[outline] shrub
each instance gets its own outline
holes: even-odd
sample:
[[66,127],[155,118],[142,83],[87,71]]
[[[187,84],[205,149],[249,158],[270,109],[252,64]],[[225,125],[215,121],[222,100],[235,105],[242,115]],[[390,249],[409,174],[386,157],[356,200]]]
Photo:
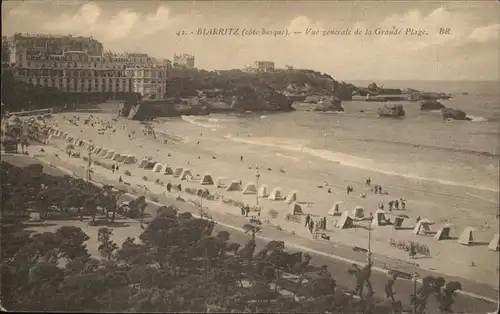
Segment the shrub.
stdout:
[[129,176],[131,176],[131,172],[129,170],[125,170],[124,173],[124,175]]

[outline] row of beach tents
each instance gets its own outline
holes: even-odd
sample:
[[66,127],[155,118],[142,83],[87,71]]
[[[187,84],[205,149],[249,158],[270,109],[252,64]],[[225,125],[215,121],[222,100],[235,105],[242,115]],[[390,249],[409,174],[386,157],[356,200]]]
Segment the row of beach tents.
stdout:
[[[154,161],[150,159],[144,158],[138,161],[134,155],[124,154],[118,153],[111,149],[96,146],[88,141],[82,140],[56,128],[52,128],[49,132],[49,139],[53,136],[65,139],[68,143],[66,150],[70,150],[78,148],[82,150],[88,151],[97,156],[126,164],[137,164],[138,168],[141,168],[166,175],[171,175],[182,180],[191,180],[194,178],[191,169],[182,167],[171,168],[171,166]],[[225,188],[226,191],[240,191],[244,194],[256,194],[260,197],[276,201],[282,200],[286,203],[291,205],[292,214],[303,214],[301,205],[297,203],[297,191],[293,190],[284,198],[279,187],[274,188],[268,194],[268,186],[263,184],[258,187],[254,182],[249,182],[243,187],[241,181],[235,180],[229,181],[227,177],[218,177],[214,180],[210,173],[205,173],[198,182],[202,185],[213,185],[219,188]],[[363,207],[357,206],[350,214],[347,210],[342,213],[335,226],[341,229],[351,228],[356,220],[365,220]],[[413,230],[413,235],[421,235],[431,232],[430,226],[434,223],[426,219],[419,220]],[[458,242],[463,245],[472,245],[474,241],[473,233],[475,228],[467,227],[458,238]],[[381,226],[386,225],[388,220],[385,212],[381,210],[377,210],[371,220],[371,226]],[[452,225],[444,224],[433,237],[437,240],[449,239]],[[498,232],[489,243],[488,248],[494,251],[498,251],[500,247],[500,240]],[[328,214],[328,215],[335,216],[340,213],[339,208],[340,202],[335,202]],[[396,228],[401,226],[406,216],[396,216],[393,223]]]

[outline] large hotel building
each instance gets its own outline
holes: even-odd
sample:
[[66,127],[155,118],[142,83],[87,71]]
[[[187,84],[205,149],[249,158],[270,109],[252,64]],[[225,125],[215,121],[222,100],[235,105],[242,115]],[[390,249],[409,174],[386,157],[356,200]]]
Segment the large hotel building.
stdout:
[[[118,54],[104,51],[103,44],[91,37],[55,36],[47,35],[16,34],[11,37],[2,39],[3,45],[10,51],[2,54],[2,65],[7,61],[16,79],[24,80],[35,85],[54,87],[66,92],[90,93],[99,92],[109,92],[113,93],[126,92],[139,92],[144,98],[159,99],[165,98],[166,82],[171,65],[170,60],[157,60],[143,53],[128,53]],[[3,57],[9,56],[8,61]]]

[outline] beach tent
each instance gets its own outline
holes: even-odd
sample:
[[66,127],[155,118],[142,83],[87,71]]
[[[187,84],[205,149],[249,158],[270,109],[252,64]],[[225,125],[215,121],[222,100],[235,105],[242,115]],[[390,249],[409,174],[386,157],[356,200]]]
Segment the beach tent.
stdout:
[[161,163],[155,163],[157,164],[153,167],[152,171],[155,172],[160,172],[162,170],[163,166]]
[[493,237],[488,246],[488,249],[494,251],[499,251],[500,247],[500,240],[499,233],[496,233]]
[[334,216],[341,215],[340,210],[340,204],[343,202],[335,202],[332,206],[330,210],[329,210],[327,214],[331,216]]
[[434,224],[426,219],[424,219],[417,222],[417,223],[412,232],[413,232],[414,235],[421,235],[426,233],[431,232],[430,225],[432,224]]
[[127,155],[123,161],[124,164],[132,164],[136,162],[136,160],[135,156],[131,155]]
[[115,153],[114,151],[108,151],[108,153],[103,157],[107,159],[112,159]]
[[171,167],[165,164],[162,170],[162,173],[165,175],[173,175],[174,173]]
[[356,206],[354,210],[352,212],[352,216],[355,218],[364,218],[364,208],[360,206]]
[[184,169],[180,176],[180,179],[183,180],[188,180],[192,178],[193,177],[192,173],[190,169]]
[[268,186],[266,184],[262,184],[259,188],[258,191],[258,197],[264,198],[269,196],[267,190],[268,190]]
[[450,237],[451,226],[453,226],[450,224],[446,224],[439,229],[434,237],[434,238],[438,240],[442,240],[446,239]]
[[459,237],[458,242],[459,243],[463,245],[470,245],[473,241],[473,233],[474,229],[471,227],[467,227],[462,233]]
[[145,170],[152,170],[156,164],[156,162],[151,160],[148,160],[147,164],[144,167]]
[[372,226],[380,226],[387,225],[387,221],[385,212],[381,210],[376,210],[374,216],[372,220]]
[[226,191],[241,191],[242,189],[240,181],[235,180],[234,179],[226,189]]
[[297,200],[297,191],[294,190],[290,192],[287,196],[285,200],[285,203],[290,204],[291,204]]
[[337,228],[344,229],[353,227],[353,219],[349,216],[349,212],[348,211],[344,211],[341,216],[339,220],[337,221],[336,226]]
[[281,189],[279,187],[275,187],[271,192],[268,198],[270,200],[278,200],[282,199],[281,193]]
[[97,154],[101,151],[102,147],[95,146],[92,151],[93,154]]
[[125,155],[120,155],[116,157],[115,155],[114,160],[118,162],[123,162],[127,156]]
[[294,201],[291,205],[291,209],[292,215],[300,215],[304,214],[302,209],[301,205],[295,202]]
[[180,177],[183,171],[183,168],[181,167],[177,167],[174,172],[174,177]]
[[401,227],[405,218],[400,216],[396,216],[394,219],[394,229],[397,229]]
[[257,194],[257,187],[255,183],[251,182],[250,182],[245,185],[245,186],[242,193],[245,194]]
[[138,164],[138,168],[143,168],[148,164],[148,160],[146,159],[142,159]]
[[118,160],[121,156],[122,155],[118,153],[114,153],[113,158],[112,156],[112,160],[117,161],[118,161]]
[[99,153],[98,156],[103,157],[108,153],[108,149],[107,148],[103,148]]
[[212,177],[211,174],[207,173],[205,173],[201,179],[200,182],[201,185],[214,185],[214,182]]
[[226,181],[227,183],[228,178],[226,177],[217,177],[216,180],[216,187],[219,188],[226,188],[227,186]]

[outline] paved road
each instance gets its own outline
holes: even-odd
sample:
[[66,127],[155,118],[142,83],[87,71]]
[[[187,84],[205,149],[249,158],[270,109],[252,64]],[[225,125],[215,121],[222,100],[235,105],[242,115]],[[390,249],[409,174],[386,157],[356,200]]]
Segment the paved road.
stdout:
[[[333,259],[321,254],[315,254],[311,254],[313,258],[312,263],[315,266],[327,265],[329,270],[336,280],[339,287],[346,288],[352,290],[354,286],[353,278],[346,271],[352,264],[341,260]],[[454,307],[455,313],[482,313],[493,312],[497,309],[497,305],[493,303],[463,295],[457,295]],[[411,281],[399,278],[395,285],[396,297],[399,297],[404,303],[408,303],[408,296],[413,292],[413,284]],[[388,279],[387,275],[379,272],[372,272],[371,280],[376,294],[380,296],[385,296],[384,287]],[[240,243],[242,245],[250,239],[249,235],[221,225],[216,225],[215,232],[223,230],[230,232],[231,236],[231,241]],[[26,156],[2,156],[2,160],[21,166],[34,163],[39,163],[37,160]],[[227,215],[223,217],[225,224],[230,224],[236,226],[242,226],[241,219]],[[183,211],[188,211],[196,214],[198,210],[189,204],[177,202],[172,202]],[[279,231],[273,231],[265,228],[261,235],[266,238],[279,239]],[[44,166],[44,171],[52,175],[64,175],[67,174],[59,170]],[[431,297],[429,303],[429,313],[438,313],[436,300]],[[158,205],[149,203],[147,208],[147,212],[154,216]],[[268,242],[257,237],[257,250],[263,247]],[[125,194],[121,200],[128,201],[133,199]],[[219,220],[216,215],[212,215],[214,219]],[[288,250],[294,251],[292,248]]]

